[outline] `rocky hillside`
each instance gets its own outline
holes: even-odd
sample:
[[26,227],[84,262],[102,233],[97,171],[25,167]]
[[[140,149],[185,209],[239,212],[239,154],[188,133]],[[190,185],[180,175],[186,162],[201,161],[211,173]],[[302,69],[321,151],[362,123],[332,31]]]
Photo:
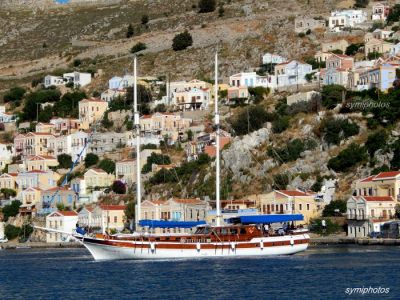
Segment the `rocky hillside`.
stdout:
[[[221,57],[221,74],[225,77],[237,71],[250,69],[260,64],[261,56],[265,51],[273,51],[292,58],[301,58],[315,51],[319,36],[314,34],[300,40],[293,30],[295,16],[304,14],[325,15],[335,6],[336,0],[319,1],[291,0],[286,2],[276,1],[233,0],[223,2],[224,12],[222,16],[217,12],[198,14],[197,0],[171,1],[123,1],[115,5],[77,6],[73,5],[14,10],[5,8],[0,10],[0,90],[21,82],[29,83],[32,78],[39,77],[56,69],[69,67],[75,58],[83,60],[82,69],[103,70],[104,76],[96,83],[100,88],[109,77],[130,68],[131,61],[130,48],[138,42],[144,42],[147,47],[140,59],[142,74],[159,76],[170,72],[173,79],[200,77],[206,78],[211,76],[212,64],[212,55],[218,47]],[[188,50],[176,52],[171,50],[172,37],[186,29],[193,35],[193,46]],[[134,28],[134,37],[126,39],[127,24],[132,24]],[[143,25],[141,19],[143,15],[148,15],[149,22]]]

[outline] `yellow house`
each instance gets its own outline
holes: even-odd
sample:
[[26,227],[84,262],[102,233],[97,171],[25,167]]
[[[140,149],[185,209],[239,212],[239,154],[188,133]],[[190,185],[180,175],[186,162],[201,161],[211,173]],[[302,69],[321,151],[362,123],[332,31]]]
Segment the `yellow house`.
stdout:
[[389,196],[393,197],[397,200],[400,200],[400,171],[390,171],[388,172],[382,172],[378,174],[367,177],[356,182],[355,187],[355,196]]
[[315,200],[315,194],[308,193],[298,190],[275,190],[267,194],[256,195],[260,199],[257,199],[261,206],[261,212],[264,214],[302,214],[304,217],[304,221],[298,222],[298,224],[309,224],[310,220],[314,218],[320,217],[323,209],[323,204]]
[[84,99],[79,102],[79,120],[81,123],[81,129],[87,129],[89,128],[91,124],[102,119],[105,112],[108,108],[108,102],[105,101],[97,98],[91,98],[89,99]]
[[111,230],[122,231],[124,228],[125,220],[126,220],[125,216],[125,212],[126,206],[122,205],[100,205],[95,207],[92,213],[92,218],[91,216],[92,222],[91,227],[96,227],[101,228],[104,233]]
[[86,188],[89,190],[96,188],[94,187],[98,187],[102,188],[111,186],[114,180],[115,180],[115,176],[113,174],[109,174],[103,170],[98,168],[90,168],[84,175],[84,179],[86,184]]
[[42,190],[39,188],[35,187],[31,187],[27,189],[26,189],[21,192],[22,205],[24,206],[35,205],[41,201],[41,194]]
[[42,155],[38,155],[36,156],[32,156],[26,159],[26,170],[30,171],[35,170],[43,170],[41,171],[49,170],[50,167],[53,167],[58,166],[58,162],[56,158],[54,156]]
[[48,123],[44,123],[41,122],[37,123],[35,127],[35,131],[39,133],[47,133],[54,134],[55,132],[55,128],[54,124]]
[[14,145],[16,153],[20,154],[24,157],[28,156],[43,155],[48,155],[54,153],[54,148],[53,150],[50,146],[55,138],[54,134],[43,132],[30,132],[26,134],[18,134],[14,139]]
[[4,173],[0,175],[0,189],[5,188],[17,190],[17,177],[18,173]]
[[395,45],[393,43],[387,42],[383,40],[379,40],[374,38],[365,43],[365,57],[369,56],[368,55],[368,54],[376,52],[376,53],[380,53],[384,54],[385,53],[389,53],[393,50]]

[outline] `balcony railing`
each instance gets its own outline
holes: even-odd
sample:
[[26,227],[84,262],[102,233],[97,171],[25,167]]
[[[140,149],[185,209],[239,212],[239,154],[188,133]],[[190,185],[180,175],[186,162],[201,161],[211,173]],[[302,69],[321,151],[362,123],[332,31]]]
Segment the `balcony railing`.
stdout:
[[380,220],[384,221],[393,218],[393,216],[391,215],[382,216],[384,215],[376,216],[374,216],[362,214],[346,214],[348,220],[367,220],[372,219],[376,220]]

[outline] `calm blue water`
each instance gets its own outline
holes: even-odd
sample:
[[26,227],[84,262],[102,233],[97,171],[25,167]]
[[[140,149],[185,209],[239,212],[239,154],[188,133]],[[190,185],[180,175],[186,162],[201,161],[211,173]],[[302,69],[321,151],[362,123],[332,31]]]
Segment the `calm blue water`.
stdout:
[[[400,299],[400,247],[332,246],[322,246],[317,248],[312,248],[302,254],[288,257],[241,259],[224,259],[141,261],[94,262],[85,249],[61,249],[47,250],[25,249],[0,251],[0,299],[164,299],[343,299]],[[389,294],[348,296],[345,292],[345,288],[370,287],[390,288]]]

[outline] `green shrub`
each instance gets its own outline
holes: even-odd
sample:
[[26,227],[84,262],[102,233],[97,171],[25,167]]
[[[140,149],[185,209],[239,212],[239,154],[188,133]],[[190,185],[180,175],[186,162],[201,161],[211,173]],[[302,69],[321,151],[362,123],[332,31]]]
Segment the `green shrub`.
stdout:
[[147,173],[151,171],[152,167],[153,164],[164,165],[172,164],[169,156],[156,153],[153,152],[147,159],[147,161],[145,165],[144,165],[142,169],[142,173]]
[[272,131],[275,133],[281,133],[286,130],[289,126],[290,122],[290,117],[288,116],[281,116],[283,117],[279,117],[272,122]]
[[103,170],[109,174],[111,174],[115,172],[115,162],[110,159],[106,158],[102,160],[101,160],[98,166],[99,168]]
[[269,88],[260,87],[260,86],[258,87],[249,87],[248,89],[249,93],[254,99],[254,103],[257,104],[263,100],[265,96],[267,96],[269,93]]
[[387,142],[388,136],[385,130],[381,130],[376,132],[369,135],[367,140],[365,144],[365,146],[370,156],[373,157],[375,153],[377,150],[385,148]]
[[311,150],[315,148],[317,143],[313,140],[307,140],[303,142],[301,139],[295,139],[290,141],[289,141],[285,147],[275,149],[273,148],[269,148],[268,151],[268,155],[275,158],[277,161],[282,163],[297,160],[300,156],[301,153],[307,150]]
[[147,15],[142,15],[141,20],[142,25],[146,25],[149,21],[149,16]]
[[199,13],[204,13],[213,12],[216,8],[216,0],[200,0],[198,4],[199,9]]
[[322,132],[323,138],[328,144],[332,144],[337,145],[344,139],[346,139],[351,136],[357,135],[359,132],[359,127],[356,123],[352,123],[347,119],[343,119],[325,118],[321,123],[320,128],[320,132]]
[[333,234],[343,231],[343,227],[340,225],[331,221],[330,219],[326,219],[326,232],[323,232],[322,221],[322,219],[315,219],[311,220],[312,227],[311,225],[311,231],[318,234],[322,234],[326,235]]
[[92,166],[97,164],[99,160],[99,158],[96,154],[92,153],[88,153],[85,158],[84,163],[85,161],[85,168],[88,168]]
[[173,39],[172,47],[174,51],[180,51],[192,46],[193,42],[193,40],[191,35],[186,29],[184,32],[176,35],[175,36]]
[[346,90],[343,86],[339,85],[326,85],[322,87],[321,96],[321,101],[322,105],[328,109],[332,109],[336,107],[337,104],[342,102],[343,96],[346,91]]
[[14,226],[10,224],[8,224],[5,226],[4,233],[8,240],[12,240],[16,238],[20,235],[21,231],[21,228],[19,227]]
[[368,60],[374,60],[379,58],[383,56],[383,54],[375,51],[376,52],[372,52],[368,53],[367,58],[368,56]]
[[275,189],[282,190],[286,189],[286,188],[289,183],[290,179],[290,175],[287,173],[279,173],[274,175],[273,176],[273,188]]
[[72,164],[72,157],[69,155],[64,153],[57,156],[57,158],[59,165],[60,168],[68,169],[71,168]]
[[132,25],[133,24],[129,24],[127,28],[126,37],[126,38],[130,38],[133,37],[134,33],[134,29]]
[[132,53],[136,53],[141,51],[147,49],[147,47],[145,43],[139,42],[137,43],[131,48],[130,52]]
[[335,210],[339,210],[340,213],[345,213],[347,209],[347,205],[346,201],[342,200],[334,200],[329,203],[329,204],[325,206],[323,211],[322,214],[325,217],[336,216],[337,214]]
[[271,121],[275,117],[274,114],[268,113],[263,106],[257,105],[250,105],[240,111],[238,115],[233,119],[229,120],[233,129],[237,135],[243,135],[257,130],[261,128],[265,122]]
[[19,86],[11,88],[3,97],[4,102],[18,102],[22,100],[26,92],[26,88],[18,87]]
[[20,201],[16,200],[13,200],[10,205],[5,205],[2,210],[4,217],[4,221],[8,222],[7,221],[9,217],[14,217],[18,215],[19,211],[19,209],[22,204]]
[[362,147],[352,142],[347,148],[343,150],[335,157],[331,158],[328,162],[328,168],[332,169],[337,172],[345,172],[352,168],[360,163],[365,162],[368,158],[368,156],[365,147]]

